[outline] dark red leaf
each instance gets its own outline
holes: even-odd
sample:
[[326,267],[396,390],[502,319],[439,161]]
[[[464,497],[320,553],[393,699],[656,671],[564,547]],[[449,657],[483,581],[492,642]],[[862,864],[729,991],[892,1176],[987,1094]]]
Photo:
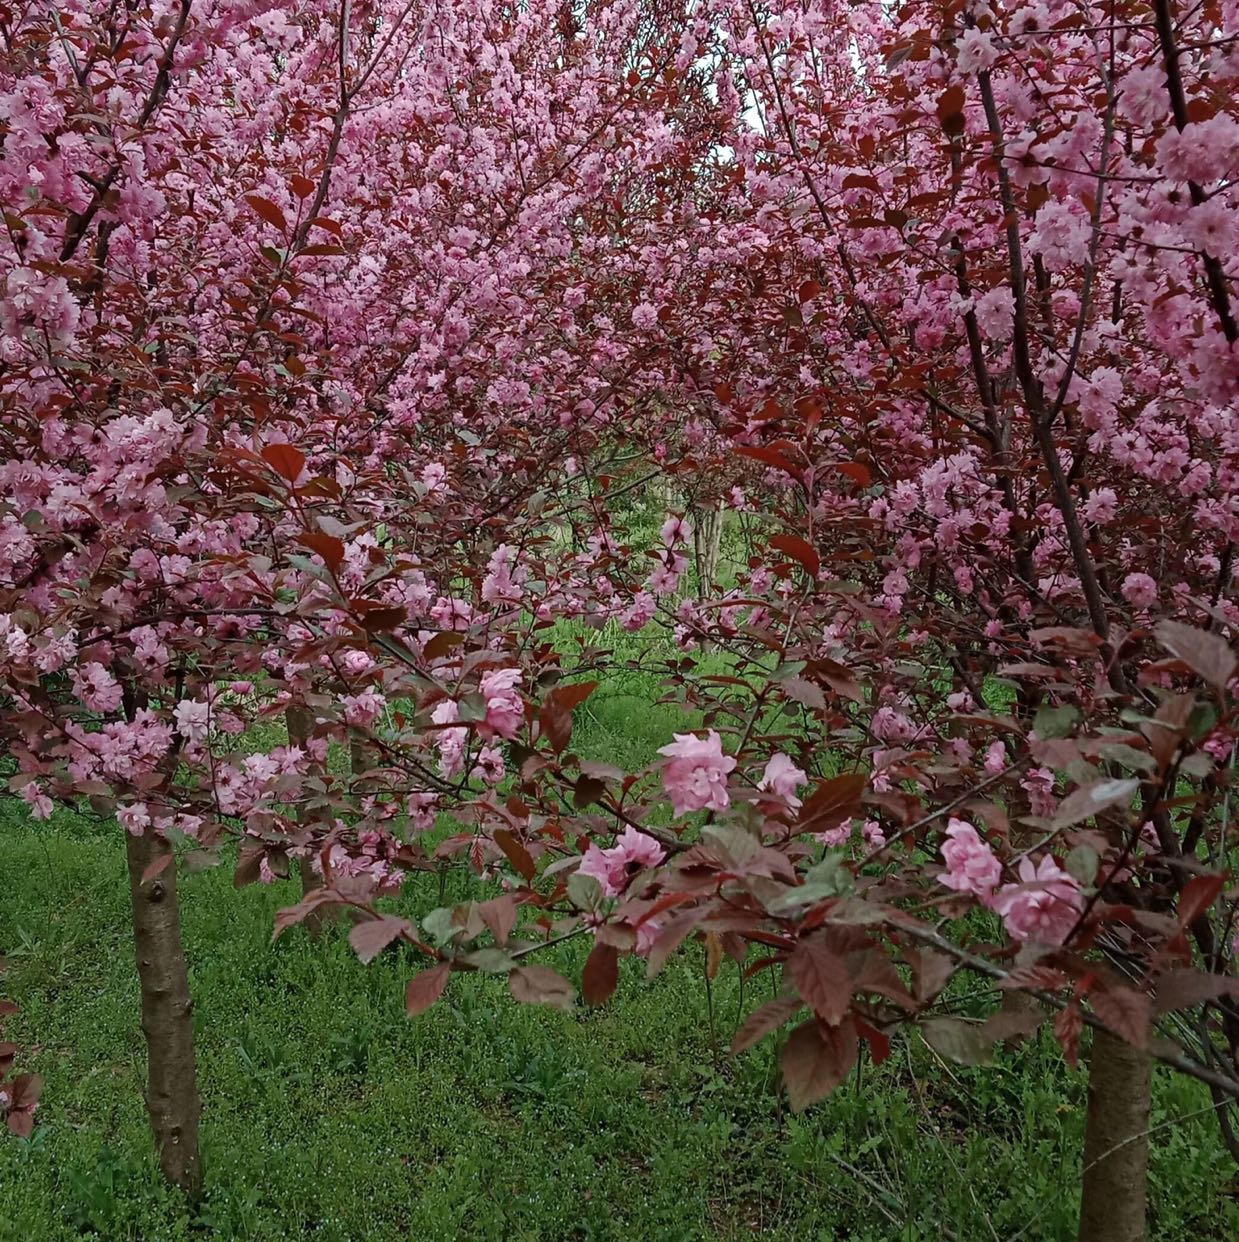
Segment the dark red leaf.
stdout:
[[834,828],[859,811],[861,798],[869,779],[862,773],[847,773],[821,782],[802,808],[798,827],[801,832],[820,833]]
[[1074,1069],[1078,1064],[1079,1042],[1083,1024],[1081,1013],[1076,1006],[1072,1005],[1057,1014],[1053,1026],[1055,1035],[1063,1050],[1064,1057],[1070,1067]]
[[533,859],[529,852],[509,829],[496,829],[493,834],[494,842],[506,856],[518,873],[528,884],[533,881],[536,871]]
[[289,444],[279,443],[264,446],[260,454],[275,471],[291,483],[299,477],[305,466],[306,457],[298,449]]
[[331,571],[336,572],[344,561],[345,549],[343,541],[320,531],[304,531],[299,536],[299,542],[318,554]]
[[517,903],[510,893],[479,903],[476,910],[498,944],[505,944],[516,924],[517,918]]
[[825,1027],[815,1018],[798,1027],[791,1033],[782,1051],[780,1061],[792,1109],[797,1112],[822,1099],[845,1080],[858,1059],[858,1041],[854,1025],[850,1020],[833,1027]]
[[803,1005],[798,997],[783,996],[767,1002],[752,1011],[736,1031],[731,1044],[731,1052],[739,1053],[759,1042],[767,1035],[784,1025]]
[[816,936],[801,942],[788,960],[787,972],[803,1000],[825,1021],[833,1025],[839,1022],[849,1008],[853,991],[851,976],[843,959],[829,948],[822,938]]
[[411,930],[407,920],[388,916],[384,916],[358,923],[349,932],[349,941],[363,963],[369,963],[385,948],[394,941]]
[[1128,1043],[1140,1048],[1147,1046],[1152,1015],[1151,999],[1144,993],[1128,987],[1113,986],[1099,990],[1089,991],[1088,998],[1094,1011],[1108,1029]]
[[550,968],[536,964],[514,968],[509,975],[509,988],[512,995],[518,1002],[546,1004],[565,1010],[571,1010],[575,999],[575,990],[569,981]]
[[1188,926],[1211,907],[1225,886],[1225,877],[1213,874],[1192,876],[1184,886],[1179,896],[1178,915],[1181,925]]
[[1161,621],[1155,628],[1154,635],[1163,646],[1215,688],[1222,692],[1235,673],[1236,657],[1228,643],[1219,635],[1177,622]]
[[281,208],[271,200],[257,194],[246,194],[245,199],[246,203],[264,220],[283,232],[287,232],[287,222]]
[[167,852],[158,857],[146,867],[141,876],[141,883],[146,884],[161,874],[174,860],[173,853]]
[[406,1014],[410,1017],[420,1014],[430,1007],[443,993],[451,970],[450,963],[445,962],[421,971],[410,979],[406,987],[405,998]]
[[816,577],[820,569],[820,557],[816,550],[805,539],[789,534],[779,534],[770,539],[770,545],[798,562],[812,577]]
[[464,642],[462,635],[453,631],[444,631],[436,635],[427,641],[422,648],[423,654],[427,660],[437,660],[443,657],[454,647]]
[[1179,969],[1160,976],[1157,981],[1155,1002],[1156,1010],[1159,1014],[1193,1007],[1199,1004],[1222,997],[1239,997],[1239,979],[1192,969]]
[[582,977],[582,994],[587,1003],[592,1006],[600,1005],[606,1002],[615,991],[618,981],[618,953],[613,945],[599,941],[595,943],[586,961]]

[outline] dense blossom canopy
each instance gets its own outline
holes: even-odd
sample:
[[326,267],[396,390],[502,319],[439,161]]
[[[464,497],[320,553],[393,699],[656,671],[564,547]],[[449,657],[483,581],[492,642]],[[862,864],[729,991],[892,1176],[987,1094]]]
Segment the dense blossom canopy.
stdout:
[[[562,1003],[572,990],[530,960],[547,936],[593,935],[585,996],[605,1000],[619,953],[661,962],[691,935],[754,971],[785,963],[784,990],[741,1029],[741,1047],[809,1009],[783,1055],[794,1104],[818,1099],[898,1022],[919,1019],[959,966],[1048,1001],[1069,1057],[1087,1020],[1143,1045],[1156,1014],[1205,1000],[1215,1006],[1214,1040],[1163,1055],[1234,1095],[1239,1026],[1230,964],[1235,902],[1225,883],[1235,723],[1236,542],[1239,538],[1239,107],[1239,6],[1067,2],[548,3],[182,1],[141,6],[33,5],[3,20],[0,154],[0,689],[12,787],[44,819],[56,800],[91,799],[126,828],[214,856],[239,841],[238,879],[271,879],[305,858],[324,881],[280,925],[327,904],[353,907],[362,957],[399,938],[433,959],[431,984],[410,986],[412,1010],[436,999],[451,967],[507,973],[517,998]],[[646,632],[671,698],[698,716],[651,771],[629,773],[572,752],[572,716],[613,654],[615,629]],[[407,873],[456,854],[500,884],[493,900],[398,919],[381,904]],[[748,546],[734,582],[690,576],[691,507],[743,512]],[[618,516],[632,499],[676,494],[657,534],[639,547]],[[311,722],[299,738],[253,729],[292,710]],[[970,911],[992,923],[993,943],[967,944]],[[925,1031],[958,1053],[961,1042],[934,1017]],[[342,774],[333,745],[362,759]]]

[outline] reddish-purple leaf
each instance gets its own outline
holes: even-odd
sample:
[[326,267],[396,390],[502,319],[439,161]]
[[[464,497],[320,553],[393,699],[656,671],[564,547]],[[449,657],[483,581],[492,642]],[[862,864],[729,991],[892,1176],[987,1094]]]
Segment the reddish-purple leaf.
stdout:
[[739,1053],[754,1045],[771,1033],[784,1025],[802,1006],[802,1001],[797,997],[783,996],[767,1002],[752,1011],[736,1031],[731,1044],[731,1052]]
[[852,996],[852,980],[846,964],[841,957],[829,948],[819,935],[801,942],[788,960],[787,972],[803,1000],[826,1022],[832,1024],[839,1022],[849,1008]]
[[260,195],[251,193],[244,196],[246,202],[256,214],[282,232],[287,232],[287,221],[281,208],[271,200]]
[[383,916],[356,924],[349,932],[349,941],[363,963],[369,963],[389,944],[411,930],[408,920],[387,916]]
[[533,881],[536,871],[535,864],[529,852],[509,829],[496,829],[492,835],[495,843],[505,855],[518,873],[528,884]]
[[569,981],[552,969],[538,964],[514,967],[509,976],[509,988],[513,997],[519,1002],[545,1004],[569,1011],[573,1006],[576,992]]
[[1192,969],[1179,969],[1164,974],[1157,979],[1155,1005],[1158,1014],[1189,1008],[1223,997],[1239,997],[1239,979]]
[[1056,1014],[1053,1025],[1055,1035],[1062,1048],[1065,1060],[1073,1070],[1078,1065],[1079,1043],[1083,1025],[1083,1020],[1079,1009],[1074,1004]]
[[618,953],[613,945],[597,940],[586,961],[582,977],[582,995],[589,1005],[594,1006],[604,1004],[615,991],[618,981]]
[[1136,779],[1108,779],[1091,783],[1075,790],[1059,805],[1053,821],[1055,828],[1066,827],[1090,818],[1115,805],[1129,806],[1140,785]]
[[824,1026],[815,1018],[796,1028],[790,1035],[781,1053],[780,1062],[792,1109],[797,1112],[822,1099],[845,1080],[858,1059],[858,1040],[854,1025],[850,1020],[833,1027]]
[[801,537],[790,534],[778,534],[770,539],[770,545],[798,562],[810,576],[816,578],[820,568],[820,557],[814,547]]
[[1108,1029],[1125,1041],[1139,1048],[1147,1047],[1152,1014],[1152,1003],[1145,993],[1128,987],[1114,986],[1088,992],[1088,998],[1095,1013]]
[[412,1017],[424,1012],[442,995],[451,971],[450,963],[445,962],[421,971],[412,977],[406,986],[405,1003],[407,1016]]
[[1223,691],[1235,673],[1237,660],[1235,654],[1227,642],[1219,635],[1177,622],[1167,620],[1159,623],[1153,632],[1161,645],[1194,671],[1204,680],[1219,691]]
[[506,944],[517,921],[517,903],[511,895],[506,894],[478,904],[477,909],[479,915],[498,944]]
[[159,856],[146,867],[141,876],[141,884],[145,884],[157,878],[174,860],[174,856],[170,851]]
[[299,477],[305,466],[306,459],[304,454],[292,445],[283,443],[265,445],[261,451],[261,457],[279,474],[292,484]]
[[989,1063],[992,1055],[992,1041],[981,1026],[958,1019],[942,1017],[926,1020],[920,1027],[923,1038],[934,1050],[947,1059],[963,1065],[977,1065]]
[[1188,926],[1212,906],[1225,886],[1225,876],[1213,874],[1192,876],[1184,886],[1179,896],[1178,915],[1182,926]]
[[824,832],[836,827],[859,810],[861,797],[868,783],[868,778],[862,773],[847,773],[821,782],[802,806],[798,827],[801,832]]

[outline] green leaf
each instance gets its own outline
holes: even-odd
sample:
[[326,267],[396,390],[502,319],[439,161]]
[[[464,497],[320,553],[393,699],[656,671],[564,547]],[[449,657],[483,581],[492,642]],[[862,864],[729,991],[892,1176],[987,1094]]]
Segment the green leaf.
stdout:
[[962,1065],[987,1065],[992,1058],[992,1044],[977,1025],[952,1018],[933,1018],[921,1024],[920,1029],[923,1037],[930,1046],[943,1057]]
[[1065,737],[1071,734],[1073,725],[1080,719],[1080,711],[1072,705],[1058,706],[1044,705],[1038,710],[1034,719],[1034,728],[1039,738],[1046,740]]

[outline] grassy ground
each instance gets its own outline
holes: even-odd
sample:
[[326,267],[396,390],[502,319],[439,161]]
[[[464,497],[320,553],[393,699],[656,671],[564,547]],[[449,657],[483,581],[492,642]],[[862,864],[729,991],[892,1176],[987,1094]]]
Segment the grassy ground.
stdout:
[[[631,961],[608,1007],[564,1013],[512,1004],[501,981],[481,976],[453,978],[445,1001],[411,1023],[402,1016],[401,995],[415,961],[396,952],[363,969],[337,934],[313,946],[300,930],[271,945],[272,912],[296,898],[291,884],[234,892],[226,869],[182,877],[182,903],[198,1029],[208,1194],[193,1211],[158,1180],[139,1096],[143,1062],[121,845],[115,828],[67,818],[32,826],[10,807],[0,827],[0,948],[10,959],[6,987],[24,1007],[13,1032],[47,1080],[34,1140],[0,1139],[0,1242],[34,1242],[92,1234],[105,1239],[228,1239],[742,1239],[1058,1239],[1072,1236],[1085,1087],[1046,1040],[1005,1055],[989,1070],[948,1069],[916,1040],[898,1041],[890,1062],[851,1080],[820,1108],[790,1117],[772,1091],[769,1043],[734,1061],[715,1054],[699,956],[689,951],[651,983]],[[1239,1238],[1234,1172],[1219,1144],[1204,1093],[1179,1078],[1157,1076],[1151,1234],[1157,1240]],[[582,725],[594,750],[622,762],[642,762],[679,724],[673,709],[648,709],[637,686],[614,686],[591,700]],[[715,1028],[724,1047],[742,1002],[735,973],[724,972],[714,986]],[[582,954],[566,944],[547,963],[577,973]],[[439,904],[431,876],[409,898],[413,908]],[[467,897],[464,876],[451,880],[451,897]]]

